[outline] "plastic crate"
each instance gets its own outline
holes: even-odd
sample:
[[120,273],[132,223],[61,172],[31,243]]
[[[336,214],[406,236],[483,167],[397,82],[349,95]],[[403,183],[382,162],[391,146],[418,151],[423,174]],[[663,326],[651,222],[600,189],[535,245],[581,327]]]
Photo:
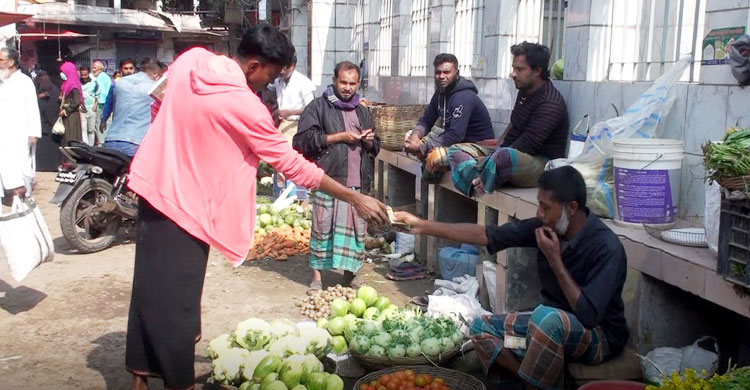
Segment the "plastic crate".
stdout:
[[733,283],[746,287],[750,287],[750,201],[740,201],[723,199],[721,205],[719,244],[717,273]]

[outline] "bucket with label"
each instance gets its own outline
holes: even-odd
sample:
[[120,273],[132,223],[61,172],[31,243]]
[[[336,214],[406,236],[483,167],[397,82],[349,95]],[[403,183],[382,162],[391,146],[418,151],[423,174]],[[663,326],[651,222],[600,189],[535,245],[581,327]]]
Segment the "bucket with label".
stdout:
[[615,222],[621,226],[641,227],[642,223],[669,226],[674,224],[678,208],[680,193],[681,170],[684,150],[683,141],[666,139],[622,139],[614,141],[613,152],[616,211]]

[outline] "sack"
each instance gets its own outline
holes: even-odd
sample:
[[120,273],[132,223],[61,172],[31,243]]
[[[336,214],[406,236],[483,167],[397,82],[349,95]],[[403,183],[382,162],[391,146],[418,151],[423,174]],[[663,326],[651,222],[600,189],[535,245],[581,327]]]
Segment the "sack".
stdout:
[[[674,373],[680,375],[684,375],[686,369],[692,369],[701,374],[705,369],[706,377],[712,376],[717,370],[719,361],[718,346],[715,339],[712,337],[704,336],[695,341],[692,345],[682,348],[668,348],[670,347],[657,348],[651,351],[645,356],[637,355],[641,360],[641,364],[643,372],[644,378],[648,383],[661,384],[664,377],[669,377]],[[704,341],[712,341],[715,353],[703,348],[698,344]]]
[[52,128],[52,133],[56,135],[64,135],[65,131],[65,127],[61,116],[59,116],[56,121]]
[[721,189],[718,183],[715,182],[711,183],[706,183],[705,196],[704,224],[706,235],[706,239],[709,249],[716,254],[718,253],[719,232],[720,220],[721,198]]
[[6,214],[0,213],[0,245],[3,250],[11,271],[12,277],[18,282],[22,281],[28,274],[42,262],[52,260],[54,256],[54,248],[51,236],[43,217],[34,200],[28,197],[24,202],[19,197],[14,197],[10,213]]

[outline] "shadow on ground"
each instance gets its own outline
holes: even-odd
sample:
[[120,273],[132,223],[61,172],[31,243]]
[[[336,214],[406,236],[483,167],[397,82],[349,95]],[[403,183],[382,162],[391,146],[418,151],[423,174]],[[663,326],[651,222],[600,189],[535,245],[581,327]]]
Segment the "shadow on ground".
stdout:
[[39,291],[25,286],[21,286],[14,288],[9,284],[1,280],[0,281],[0,293],[3,293],[0,299],[0,308],[14,315],[31,310],[48,296],[44,293]]

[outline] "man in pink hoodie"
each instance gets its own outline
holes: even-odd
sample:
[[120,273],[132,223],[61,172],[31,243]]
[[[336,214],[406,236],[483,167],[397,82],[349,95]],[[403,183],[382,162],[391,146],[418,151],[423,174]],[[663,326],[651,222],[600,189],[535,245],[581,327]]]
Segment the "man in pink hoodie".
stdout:
[[195,344],[200,337],[200,302],[209,247],[215,247],[237,267],[243,262],[251,246],[255,221],[255,188],[257,168],[261,159],[300,186],[319,190],[352,204],[360,215],[374,223],[386,223],[388,219],[384,205],[376,200],[346,188],[324,174],[322,170],[295,151],[275,127],[270,114],[253,91],[264,87],[278,76],[281,68],[291,61],[292,46],[278,30],[264,24],[249,30],[243,38],[233,59],[198,48],[185,52],[169,67],[166,91],[155,118],[132,163],[128,186],[140,196],[133,286],[127,333],[126,367],[133,375],[133,389],[146,390],[148,376],[162,377],[166,389],[192,389],[194,385],[194,362]]

